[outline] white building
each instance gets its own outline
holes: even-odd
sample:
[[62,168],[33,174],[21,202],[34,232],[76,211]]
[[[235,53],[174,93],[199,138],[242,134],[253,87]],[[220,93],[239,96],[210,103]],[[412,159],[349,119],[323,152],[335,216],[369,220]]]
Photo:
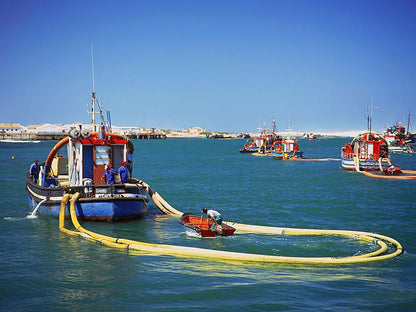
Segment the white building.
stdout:
[[0,132],[3,132],[7,134],[20,133],[25,132],[25,128],[18,123],[0,123]]

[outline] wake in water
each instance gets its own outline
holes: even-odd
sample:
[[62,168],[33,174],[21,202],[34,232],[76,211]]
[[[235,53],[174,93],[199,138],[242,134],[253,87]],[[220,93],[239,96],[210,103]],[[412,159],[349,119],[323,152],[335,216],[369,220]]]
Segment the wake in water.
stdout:
[[187,236],[197,238],[201,238],[201,235],[194,231],[186,230],[185,232]]
[[28,215],[24,218],[27,219],[37,219],[38,218],[37,215],[33,215],[32,214]]
[[[202,237],[201,235],[194,231],[188,230],[190,231],[186,230],[185,233],[188,236],[194,238],[202,238]],[[221,236],[215,236],[213,237],[203,237],[204,239],[213,239]]]
[[18,221],[30,219],[37,219],[37,215],[33,216],[30,214],[24,217],[5,217],[2,219],[9,221]]

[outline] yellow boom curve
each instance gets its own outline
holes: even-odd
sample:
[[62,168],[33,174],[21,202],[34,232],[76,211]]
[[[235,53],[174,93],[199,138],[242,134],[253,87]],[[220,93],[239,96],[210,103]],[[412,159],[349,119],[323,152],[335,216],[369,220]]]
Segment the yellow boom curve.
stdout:
[[[59,230],[67,234],[80,237],[109,247],[157,254],[170,255],[180,257],[188,257],[209,259],[247,261],[252,262],[275,263],[318,264],[341,264],[360,263],[390,259],[399,255],[403,252],[403,248],[399,242],[389,237],[373,233],[337,230],[326,230],[283,228],[253,225],[241,224],[229,222],[228,224],[236,228],[237,232],[270,234],[279,235],[319,235],[344,236],[358,239],[367,242],[373,242],[379,246],[377,250],[369,253],[346,257],[295,257],[255,254],[226,251],[214,250],[191,247],[160,244],[153,244],[120,238],[116,238],[103,235],[87,230],[80,225],[76,215],[75,206],[80,194],[78,193],[72,195],[68,194],[64,196],[61,203],[59,219]],[[139,183],[146,186],[149,193],[160,210],[167,214],[180,217],[183,213],[175,209],[166,202],[159,194],[152,191],[148,185],[141,181]],[[69,200],[70,204],[69,209],[72,223],[76,231],[69,230],[65,228],[65,209]],[[388,249],[387,242],[396,250],[387,254]]]

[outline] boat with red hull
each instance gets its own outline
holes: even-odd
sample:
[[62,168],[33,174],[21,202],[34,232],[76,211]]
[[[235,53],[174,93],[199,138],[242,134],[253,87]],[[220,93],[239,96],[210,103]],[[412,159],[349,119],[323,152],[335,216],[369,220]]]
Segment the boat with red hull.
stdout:
[[178,221],[184,226],[193,230],[202,237],[230,236],[234,235],[235,228],[223,223],[212,228],[213,224],[213,220],[209,218],[197,215],[190,213],[184,213]]

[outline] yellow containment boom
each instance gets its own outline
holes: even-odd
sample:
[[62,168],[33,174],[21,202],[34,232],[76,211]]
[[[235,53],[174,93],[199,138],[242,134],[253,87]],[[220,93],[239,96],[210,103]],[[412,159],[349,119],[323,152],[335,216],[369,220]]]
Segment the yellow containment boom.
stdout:
[[[378,245],[379,249],[369,253],[346,257],[294,257],[245,253],[215,250],[191,247],[160,244],[154,244],[136,241],[127,239],[111,237],[92,232],[82,227],[78,221],[75,209],[76,202],[79,197],[79,193],[72,195],[65,195],[61,203],[59,219],[59,228],[62,232],[102,244],[109,247],[137,251],[147,253],[169,255],[180,257],[188,257],[220,260],[227,261],[233,260],[243,262],[282,263],[321,264],[340,264],[359,263],[389,259],[400,255],[403,251],[401,244],[397,241],[389,237],[373,233],[348,231],[303,229],[283,228],[230,223],[239,232],[245,232],[281,235],[321,235],[344,236],[351,237],[368,243],[372,242]],[[153,192],[147,184],[149,194],[155,197],[160,209],[174,216],[182,215],[182,213],[172,207],[158,194]],[[72,223],[76,231],[69,230],[65,228],[65,210],[69,200],[70,204],[69,209]],[[388,242],[395,251],[388,253],[388,246]]]
[[416,171],[412,170],[401,170],[401,171],[403,175],[391,175],[377,174],[365,171],[361,171],[361,173],[369,177],[382,179],[397,180],[415,180],[416,178]]

